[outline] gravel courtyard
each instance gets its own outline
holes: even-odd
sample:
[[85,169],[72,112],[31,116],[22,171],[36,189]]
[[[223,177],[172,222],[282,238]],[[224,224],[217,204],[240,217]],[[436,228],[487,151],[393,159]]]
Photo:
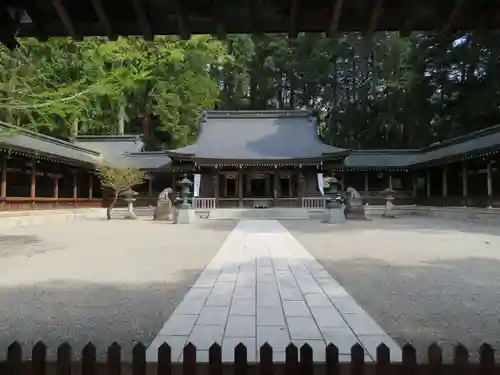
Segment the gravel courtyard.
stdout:
[[349,222],[335,226],[322,224],[317,221],[282,221],[283,225],[292,233],[371,316],[400,345],[410,341],[416,346],[420,360],[425,359],[428,345],[433,342],[439,343],[445,349],[445,358],[450,359],[455,342],[463,342],[471,352],[472,359],[477,359],[477,350],[484,341],[494,345],[498,357],[500,350],[500,231],[497,227],[489,227],[471,223],[425,218],[400,218],[359,222]]
[[48,345],[48,356],[55,356],[56,345],[64,341],[71,343],[75,353],[79,353],[87,342],[92,341],[98,348],[101,359],[109,342],[116,340],[122,347],[125,358],[130,358],[132,346],[138,339],[148,346],[205,266],[212,258],[236,223],[232,222],[203,223],[187,226],[177,226],[166,223],[149,221],[99,220],[81,220],[73,222],[0,230],[0,358],[4,358],[8,345],[16,339],[23,344],[25,355],[30,355],[32,344],[41,339]]
[[[235,226],[235,221],[199,221],[195,224],[179,226],[150,221],[98,220],[80,220],[72,222],[0,230],[0,359],[4,357],[8,345],[16,339],[22,343],[27,354],[34,343],[41,339],[47,344],[49,356],[54,356],[57,343],[69,341],[77,354],[89,340],[97,345],[101,359],[107,345],[114,339],[122,345],[125,358],[129,358],[133,344],[138,340],[148,346]],[[427,346],[435,341],[444,347],[446,358],[450,358],[454,342],[462,342],[475,353],[482,342],[490,342],[500,352],[500,229],[476,224],[425,218],[400,218],[392,220],[377,219],[364,222],[349,222],[339,225],[322,224],[316,220],[286,220],[280,221],[399,345],[410,341],[416,346],[421,360],[425,358]]]

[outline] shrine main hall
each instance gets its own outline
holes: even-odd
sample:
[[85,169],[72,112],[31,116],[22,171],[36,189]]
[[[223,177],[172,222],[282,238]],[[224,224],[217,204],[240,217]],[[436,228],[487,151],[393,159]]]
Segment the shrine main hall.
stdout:
[[179,190],[178,181],[185,175],[192,181],[196,181],[194,205],[198,209],[272,207],[317,207],[317,202],[323,202],[317,176],[336,176],[343,188],[354,187],[368,204],[382,204],[381,191],[391,187],[396,193],[396,204],[435,206],[454,206],[493,207],[500,206],[500,174],[498,153],[500,149],[500,126],[494,126],[471,134],[437,143],[420,149],[380,149],[350,150],[327,144],[318,135],[316,117],[308,110],[264,110],[260,111],[204,111],[200,120],[198,136],[195,143],[182,148],[150,152],[144,150],[141,134],[87,135],[74,134],[71,141],[60,140],[20,128],[4,126],[0,130],[0,210],[101,206],[105,203],[98,178],[95,173],[96,165],[104,162],[114,166],[138,168],[147,172],[148,178],[144,184],[133,188],[139,192],[138,205],[154,204],[158,193],[168,186],[177,194]]

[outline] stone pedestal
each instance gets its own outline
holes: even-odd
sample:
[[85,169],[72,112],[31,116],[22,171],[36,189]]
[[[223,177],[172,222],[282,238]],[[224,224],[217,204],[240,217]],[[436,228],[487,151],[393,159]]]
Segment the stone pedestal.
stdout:
[[133,204],[136,200],[135,198],[128,198],[124,200],[126,201],[128,205],[127,208],[128,208],[127,212],[124,217],[124,219],[134,220],[138,218],[134,211]]
[[385,197],[386,201],[384,209],[383,217],[390,218],[395,218],[395,216],[393,210],[394,204],[392,203],[394,199],[394,197]]
[[361,201],[351,201],[349,203],[344,210],[346,219],[353,220],[367,220],[364,207]]
[[346,218],[344,212],[344,206],[342,205],[339,207],[326,209],[325,212],[324,217],[322,221],[324,223],[332,224],[341,223],[346,221]]
[[195,213],[194,209],[189,208],[181,208],[175,210],[174,224],[190,224],[195,218]]
[[171,221],[172,219],[172,210],[173,212],[171,200],[167,198],[168,199],[162,200],[158,200],[157,203],[154,214],[154,220],[159,221]]

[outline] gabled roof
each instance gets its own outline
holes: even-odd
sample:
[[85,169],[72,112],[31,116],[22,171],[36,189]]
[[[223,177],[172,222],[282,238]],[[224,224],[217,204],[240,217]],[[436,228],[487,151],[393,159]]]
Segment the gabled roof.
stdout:
[[335,147],[324,144],[317,135],[316,120],[309,111],[297,110],[273,110],[269,111],[206,111],[200,125],[200,131],[196,143],[186,147],[167,151],[168,155],[180,158],[188,158],[195,161],[218,160],[251,161],[274,161],[279,162],[334,158],[348,154],[348,150]]
[[0,125],[0,148],[9,151],[23,151],[30,154],[63,160],[73,163],[80,164],[96,164],[100,159],[100,152],[62,140],[37,133],[20,127],[5,125]]
[[104,159],[113,165],[123,167],[129,166],[145,170],[149,170],[162,169],[167,167],[171,164],[171,160],[163,151],[157,152],[142,152],[143,144],[141,135],[89,135],[84,136],[79,136],[74,139],[76,143],[85,147],[98,151],[103,155]]

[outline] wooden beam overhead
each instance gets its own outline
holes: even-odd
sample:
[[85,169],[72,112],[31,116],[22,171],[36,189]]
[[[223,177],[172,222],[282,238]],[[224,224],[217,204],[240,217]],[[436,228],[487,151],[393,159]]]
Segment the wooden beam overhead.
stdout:
[[375,3],[370,15],[370,18],[368,28],[368,33],[371,34],[377,29],[378,22],[383,9],[384,4],[384,0],[375,0]]
[[103,0],[92,0],[92,3],[95,11],[98,17],[100,22],[103,26],[106,34],[110,40],[116,40],[116,35],[113,31],[110,20],[109,19],[103,6],[102,1]]
[[290,0],[290,4],[289,25],[289,30],[288,34],[289,38],[295,39],[298,35],[297,24],[298,11],[299,5],[299,0]]
[[343,0],[334,0],[335,3],[333,9],[332,19],[329,31],[329,36],[332,37],[334,36],[338,29],[342,10]]
[[71,37],[75,40],[81,40],[82,38],[76,31],[72,21],[63,4],[62,5],[62,0],[52,0],[52,3],[61,21]]
[[263,7],[262,0],[251,0],[250,3],[252,18],[253,28],[254,34],[255,34],[259,35],[264,33],[264,29],[262,24],[263,20],[262,13],[263,15]]
[[145,8],[144,7],[142,0],[132,0],[132,4],[136,13],[137,17],[137,20],[142,32],[145,39],[150,41],[153,40],[153,35],[151,27],[149,23]]
[[439,33],[440,37],[444,37],[451,29],[455,20],[456,20],[459,15],[461,11],[461,9],[464,3],[464,0],[455,0],[455,2],[454,6],[447,19],[443,27]]
[[216,37],[221,40],[225,40],[226,38],[225,23],[225,10],[224,6],[225,6],[224,0],[214,0],[214,18],[216,29]]
[[431,14],[431,9],[425,7],[423,8],[417,3],[413,0],[408,3],[408,6],[405,7],[403,25],[399,31],[400,37],[409,37],[411,34],[415,25],[421,18]]
[[182,4],[182,0],[176,0],[177,25],[179,34],[183,40],[189,40],[190,38],[190,33],[187,26],[187,17],[185,9]]

